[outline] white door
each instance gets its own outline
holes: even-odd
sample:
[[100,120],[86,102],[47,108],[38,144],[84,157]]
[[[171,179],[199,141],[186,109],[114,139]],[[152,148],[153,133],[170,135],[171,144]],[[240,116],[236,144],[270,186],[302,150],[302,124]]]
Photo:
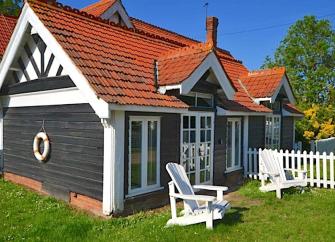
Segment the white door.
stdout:
[[241,119],[239,118],[229,118],[227,121],[227,133],[226,138],[227,136],[226,149],[226,170],[227,172],[236,170],[241,169]]
[[212,183],[213,157],[213,139],[214,113],[195,113],[193,114],[188,114],[182,115],[181,122],[181,164],[183,165],[190,180],[191,184],[208,184]]

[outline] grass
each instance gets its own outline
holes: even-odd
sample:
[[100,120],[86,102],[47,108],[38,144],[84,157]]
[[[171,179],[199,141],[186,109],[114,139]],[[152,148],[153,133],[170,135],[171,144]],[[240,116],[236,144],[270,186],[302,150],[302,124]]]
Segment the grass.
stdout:
[[168,207],[153,211],[139,213],[135,215],[123,218],[115,218],[108,220],[93,217],[73,209],[64,203],[49,197],[40,196],[23,188],[1,180],[0,185],[0,241],[102,241],[220,241],[335,241],[335,235],[335,192],[331,190],[312,189],[300,195],[295,189],[285,192],[283,200],[277,200],[274,193],[260,193],[258,189],[259,183],[255,181],[247,183],[237,192],[229,195],[233,206],[222,221],[216,223],[213,231],[206,230],[204,224],[185,227],[177,227],[165,228],[164,226],[170,215]]

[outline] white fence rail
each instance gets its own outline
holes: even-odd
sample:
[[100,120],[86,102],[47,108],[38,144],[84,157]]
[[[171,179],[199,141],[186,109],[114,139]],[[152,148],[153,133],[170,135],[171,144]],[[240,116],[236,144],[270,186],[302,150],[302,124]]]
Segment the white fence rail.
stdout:
[[[282,161],[283,168],[298,169],[307,171],[308,182],[311,187],[335,188],[335,178],[334,169],[335,157],[333,153],[328,154],[324,153],[320,154],[319,152],[313,153],[314,152],[307,153],[306,151],[302,152],[298,151],[285,151],[281,150],[277,151]],[[260,179],[259,168],[259,154],[263,150],[252,149],[248,149],[248,158],[244,165],[244,174],[248,177],[254,179]]]

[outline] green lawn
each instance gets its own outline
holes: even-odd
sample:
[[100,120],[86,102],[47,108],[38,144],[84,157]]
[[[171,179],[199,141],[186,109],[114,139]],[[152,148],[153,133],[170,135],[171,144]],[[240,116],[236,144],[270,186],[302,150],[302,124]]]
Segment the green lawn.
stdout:
[[263,194],[258,191],[259,183],[254,181],[248,183],[237,192],[230,195],[233,207],[226,215],[223,221],[216,223],[213,231],[206,230],[204,224],[185,227],[163,228],[170,215],[168,207],[154,211],[142,213],[124,218],[115,218],[108,220],[96,218],[70,208],[64,203],[48,197],[43,197],[12,184],[0,180],[0,241],[102,241],[226,241],[335,241],[335,192],[330,190],[312,189],[301,195],[294,190],[287,191],[282,200],[277,200],[274,193]]

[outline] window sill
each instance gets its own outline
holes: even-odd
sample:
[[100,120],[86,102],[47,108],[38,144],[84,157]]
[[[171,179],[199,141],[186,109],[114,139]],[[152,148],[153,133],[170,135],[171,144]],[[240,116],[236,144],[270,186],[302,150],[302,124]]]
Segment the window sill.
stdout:
[[244,168],[242,167],[235,167],[237,168],[232,168],[228,169],[224,172],[225,174],[230,173],[236,171],[242,170]]
[[132,198],[140,195],[144,195],[149,193],[154,192],[161,190],[165,189],[163,188],[165,187],[154,187],[152,188],[142,189],[131,191],[130,191],[128,195],[124,196],[127,198]]

